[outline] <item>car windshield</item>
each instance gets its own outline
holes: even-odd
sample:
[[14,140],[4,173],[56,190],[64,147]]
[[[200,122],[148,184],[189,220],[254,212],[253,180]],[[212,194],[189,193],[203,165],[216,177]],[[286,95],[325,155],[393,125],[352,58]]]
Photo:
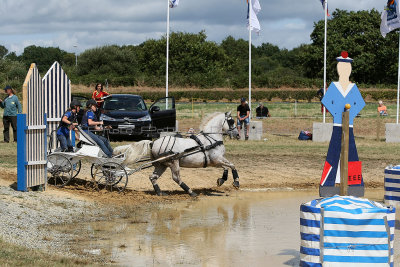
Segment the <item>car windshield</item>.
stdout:
[[103,109],[110,111],[143,111],[147,110],[146,106],[144,102],[140,97],[126,96],[114,96],[111,98],[109,98],[105,100]]
[[84,107],[86,106],[86,102],[89,100],[87,98],[79,96],[74,96],[73,95],[72,100],[76,100],[80,102],[83,108]]

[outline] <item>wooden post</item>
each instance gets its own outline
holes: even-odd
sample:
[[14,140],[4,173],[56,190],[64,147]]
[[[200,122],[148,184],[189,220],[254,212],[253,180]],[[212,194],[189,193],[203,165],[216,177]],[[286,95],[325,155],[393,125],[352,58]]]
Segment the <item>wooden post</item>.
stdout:
[[340,195],[343,196],[347,196],[348,194],[348,167],[349,145],[349,113],[350,105],[346,103],[346,108],[342,116],[342,134],[341,147],[340,168]]
[[378,118],[377,127],[376,140],[379,141],[380,141],[380,134],[382,127],[382,122],[380,114],[378,112]]
[[28,112],[28,84],[34,68],[36,67],[35,63],[32,63],[29,70],[23,85],[22,92],[23,92],[22,107],[22,112],[23,114],[27,114]]

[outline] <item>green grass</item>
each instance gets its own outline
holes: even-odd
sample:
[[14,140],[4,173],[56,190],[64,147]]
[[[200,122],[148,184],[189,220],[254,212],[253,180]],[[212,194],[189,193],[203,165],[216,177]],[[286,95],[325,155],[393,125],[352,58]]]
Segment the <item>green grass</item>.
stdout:
[[[314,102],[310,103],[306,102],[299,102],[296,104],[293,102],[272,102],[268,103],[263,103],[268,107],[271,114],[274,117],[286,118],[295,117],[322,119],[321,106],[319,102]],[[239,104],[237,103],[213,103],[196,102],[194,103],[177,103],[176,106],[178,119],[193,118],[191,117],[198,118],[203,114],[207,114],[215,112],[222,112],[231,111],[236,115],[236,109]],[[367,103],[365,108],[359,113],[364,118],[377,118],[377,103]],[[391,103],[386,103],[387,109],[388,107],[389,118],[396,118],[396,103],[389,102]],[[252,103],[252,109],[254,113],[258,103]]]
[[0,239],[0,266],[30,266],[45,267],[50,266],[54,267],[61,266],[96,266],[89,261],[90,260],[86,260],[64,257],[51,255],[37,250],[33,250],[9,244],[5,242]]
[[[264,121],[264,131],[268,134],[288,135],[292,136],[296,135],[302,130],[312,130],[312,123],[316,121],[322,121],[322,116],[320,108],[320,103],[311,103],[305,102],[297,103],[297,117],[295,117],[295,103],[287,102],[283,103],[272,102],[266,103],[273,118]],[[201,103],[193,103],[193,114],[192,111],[192,103],[177,103],[176,107],[177,111],[177,116],[183,132],[190,127],[197,128],[200,123],[202,116],[215,112],[221,112],[232,111],[235,117],[237,103]],[[303,153],[314,152],[321,150],[321,153],[326,153],[326,146],[313,143],[303,148],[303,143],[297,141],[295,137],[277,138],[273,143],[256,143],[253,151],[262,151],[266,149],[278,152],[283,151],[286,153],[296,153],[296,151],[302,151]],[[377,127],[377,103],[368,103],[361,113],[361,118],[357,118],[355,124],[355,132],[356,136],[366,138],[370,140],[376,137]],[[8,168],[17,168],[17,143],[12,143],[6,144],[0,143],[0,166]],[[357,141],[360,152],[373,153],[382,153],[385,155],[396,154],[397,145],[388,146],[383,142],[368,142]],[[382,119],[382,123],[391,122],[395,122],[396,107],[396,103],[386,103],[390,117]],[[233,151],[242,149],[243,144],[236,142],[228,145],[228,149]],[[382,124],[380,131],[380,138],[384,139],[384,124]],[[128,142],[113,142],[113,147],[130,143]],[[0,120],[0,140],[3,140],[2,123]],[[327,122],[332,122],[331,115],[327,115]],[[0,108],[0,117],[3,111]],[[252,107],[256,107],[256,102]]]

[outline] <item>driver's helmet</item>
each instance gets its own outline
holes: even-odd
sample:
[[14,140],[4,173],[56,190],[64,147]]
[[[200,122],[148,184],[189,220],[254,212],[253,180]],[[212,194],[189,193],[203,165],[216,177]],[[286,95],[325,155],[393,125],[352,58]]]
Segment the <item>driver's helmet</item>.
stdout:
[[86,102],[86,107],[89,108],[93,105],[96,105],[97,107],[97,102],[95,100],[91,99]]
[[80,101],[76,100],[73,100],[70,104],[70,109],[75,109],[77,106],[82,107],[82,103],[81,105]]

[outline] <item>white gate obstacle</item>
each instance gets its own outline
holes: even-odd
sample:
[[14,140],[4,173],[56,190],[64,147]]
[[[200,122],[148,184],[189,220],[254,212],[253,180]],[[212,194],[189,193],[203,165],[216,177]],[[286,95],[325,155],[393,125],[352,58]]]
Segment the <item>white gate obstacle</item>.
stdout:
[[[71,100],[71,82],[59,63],[55,62],[46,74],[43,79],[43,88],[45,100],[45,112],[47,116],[48,134],[52,136],[52,144],[48,144],[55,149],[57,142],[56,133],[55,131],[58,127],[62,116],[69,107]],[[71,136],[75,137],[73,134]]]
[[300,206],[300,211],[301,248],[300,248],[301,260],[300,266],[358,266],[362,267],[369,266],[377,267],[382,266],[394,266],[394,252],[395,208],[391,207],[386,207],[379,203],[364,199],[348,196],[336,196],[328,198],[315,200]]
[[396,166],[388,166],[385,170],[385,204],[400,207],[400,165]]
[[17,186],[18,191],[27,191],[31,188],[43,185],[45,186],[47,182],[47,135],[46,116],[44,106],[44,94],[42,88],[42,81],[38,69],[34,63],[31,65],[23,85],[23,113],[17,115],[17,161],[18,165]]

